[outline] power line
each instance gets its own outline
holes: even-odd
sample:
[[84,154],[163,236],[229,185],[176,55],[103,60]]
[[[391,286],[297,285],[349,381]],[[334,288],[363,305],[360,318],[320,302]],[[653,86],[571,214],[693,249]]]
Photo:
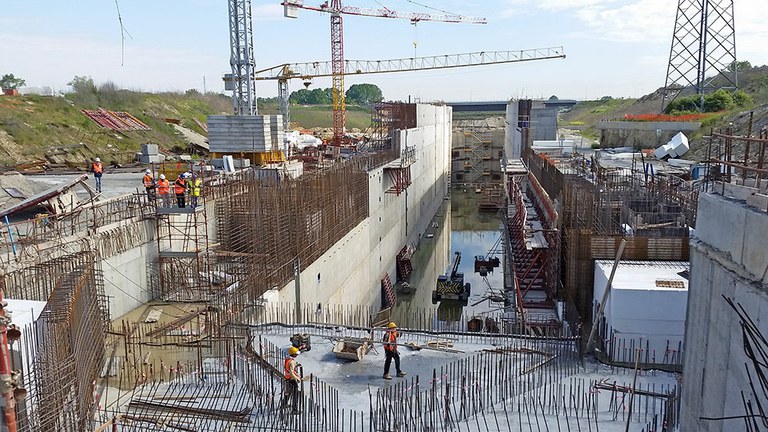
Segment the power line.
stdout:
[[119,7],[118,0],[115,0],[116,7],[121,31],[121,66],[124,66],[124,49],[125,35],[128,35],[129,38],[133,39],[131,35],[125,28],[123,24],[121,15]]

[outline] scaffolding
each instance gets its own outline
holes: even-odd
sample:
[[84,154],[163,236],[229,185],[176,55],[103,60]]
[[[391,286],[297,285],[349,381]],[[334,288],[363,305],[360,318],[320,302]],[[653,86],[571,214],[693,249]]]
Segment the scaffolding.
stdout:
[[593,263],[595,259],[614,259],[621,238],[627,241],[623,259],[685,261],[689,259],[689,231],[695,224],[699,189],[696,184],[671,175],[654,175],[643,169],[609,168],[601,165],[598,159],[587,160],[582,158],[558,159],[528,151],[526,155],[527,166],[551,199],[560,201],[562,236],[563,264],[562,280],[563,286],[562,299],[574,305],[580,316],[579,321],[570,323],[575,327],[582,322],[591,322],[592,306],[592,292],[594,277]]
[[209,256],[208,224],[204,196],[201,196],[195,207],[166,207],[158,205],[156,219],[157,235],[159,292],[157,296],[167,301],[210,301],[218,294],[212,290]]

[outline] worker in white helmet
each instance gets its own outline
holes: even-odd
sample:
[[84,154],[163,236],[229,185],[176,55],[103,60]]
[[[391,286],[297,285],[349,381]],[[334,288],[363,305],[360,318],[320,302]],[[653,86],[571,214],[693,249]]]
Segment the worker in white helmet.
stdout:
[[160,174],[159,179],[157,182],[157,191],[161,198],[163,207],[171,207],[171,199],[170,184],[169,182],[164,174]]
[[93,162],[91,166],[91,172],[93,173],[95,181],[96,190],[98,193],[102,193],[102,177],[104,169],[103,165],[99,157],[96,157]]
[[146,190],[147,196],[150,201],[154,201],[156,196],[155,193],[156,186],[154,178],[150,169],[146,169],[143,178],[143,184]]

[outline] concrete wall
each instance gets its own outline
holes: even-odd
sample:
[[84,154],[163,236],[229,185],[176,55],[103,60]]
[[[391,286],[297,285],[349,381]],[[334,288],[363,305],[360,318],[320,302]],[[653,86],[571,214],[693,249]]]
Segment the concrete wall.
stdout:
[[[452,121],[450,107],[426,105],[417,105],[417,127],[399,132],[401,148],[415,146],[416,161],[410,166],[412,185],[399,195],[385,193],[392,185],[386,169],[380,168],[369,171],[369,217],[339,241],[321,257],[302,271],[300,282],[302,303],[321,303],[379,305],[381,301],[381,278],[386,273],[395,281],[395,257],[404,245],[416,243],[428,227],[430,221],[447,195],[449,175]],[[295,302],[295,282],[290,282],[279,290],[278,301]]]
[[535,102],[535,103],[531,111],[531,139],[534,141],[552,141],[558,139],[557,126],[558,128],[558,115],[559,109],[556,107],[547,107]]
[[[744,420],[706,421],[698,418],[746,415],[742,399],[742,391],[745,399],[766,404],[765,396],[756,377],[755,367],[745,353],[745,341],[738,314],[726,304],[724,296],[741,306],[762,335],[768,335],[768,234],[768,213],[748,206],[742,201],[714,194],[702,194],[699,199],[696,236],[692,241],[691,254],[691,275],[687,316],[681,418],[682,432],[744,430]],[[754,349],[768,349],[765,343],[756,343]],[[754,383],[757,395],[750,388],[750,377]],[[721,190],[719,185],[714,189]]]
[[596,124],[596,128],[601,131],[600,144],[605,147],[623,147],[625,146],[638,148],[657,147],[666,144],[675,135],[680,132],[690,135],[701,127],[701,123],[695,122],[641,122],[619,121],[601,121]]

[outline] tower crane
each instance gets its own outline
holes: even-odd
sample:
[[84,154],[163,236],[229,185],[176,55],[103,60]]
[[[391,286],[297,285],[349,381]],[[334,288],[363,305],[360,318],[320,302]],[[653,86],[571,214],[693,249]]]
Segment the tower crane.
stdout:
[[231,76],[223,78],[227,85],[227,90],[233,90],[233,101],[234,115],[258,115],[257,100],[253,72],[255,64],[253,46],[251,7],[251,0],[228,0],[230,39],[230,54]]
[[342,78],[347,75],[375,74],[455,68],[509,63],[513,63],[551,59],[561,59],[565,58],[563,46],[511,51],[485,51],[445,55],[382,60],[344,60],[341,68],[337,68],[329,61],[298,63],[287,63],[260,70],[254,71],[254,80],[258,81],[269,80],[278,80],[278,100],[280,112],[283,116],[284,128],[288,130],[289,114],[289,105],[288,80],[293,79],[309,80],[320,77],[338,76]]
[[312,6],[304,5],[302,0],[284,0],[282,4],[284,6],[285,16],[291,18],[298,18],[298,9],[303,9],[327,13],[331,15],[330,19],[331,25],[331,66],[333,109],[333,142],[336,146],[340,145],[345,126],[345,111],[344,70],[345,64],[343,44],[343,14],[373,17],[403,19],[407,19],[414,23],[422,21],[434,21],[452,23],[486,24],[486,18],[465,17],[458,15],[450,15],[436,16],[424,13],[406,13],[394,11],[386,8],[378,9],[372,9],[346,6],[342,6],[342,0],[334,0],[326,1],[319,6]]

